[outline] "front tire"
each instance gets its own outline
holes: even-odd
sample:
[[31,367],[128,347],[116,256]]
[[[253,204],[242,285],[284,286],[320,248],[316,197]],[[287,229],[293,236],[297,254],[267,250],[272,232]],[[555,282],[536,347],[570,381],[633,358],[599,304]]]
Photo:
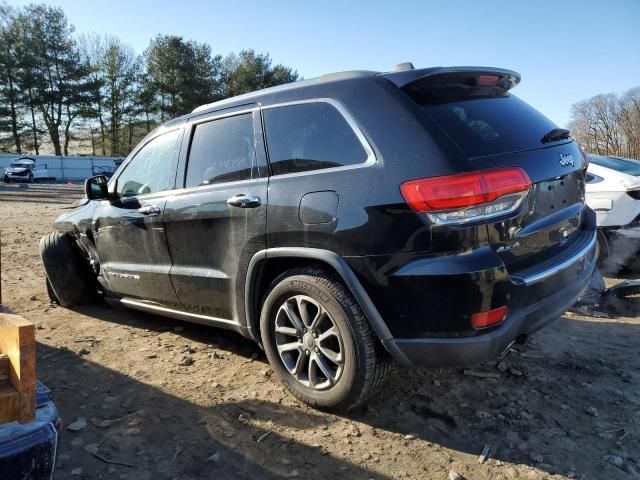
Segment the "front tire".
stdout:
[[48,293],[52,301],[56,300],[62,307],[70,307],[89,303],[95,296],[95,289],[91,288],[96,285],[91,276],[89,267],[83,259],[72,237],[56,232],[45,235],[40,241],[40,252],[46,275]]
[[341,282],[321,270],[313,269],[296,269],[285,273],[275,280],[263,304],[260,323],[262,341],[269,362],[288,390],[297,398],[315,408],[334,411],[342,411],[355,408],[363,404],[385,380],[390,366],[390,357],[381,345],[357,302]]

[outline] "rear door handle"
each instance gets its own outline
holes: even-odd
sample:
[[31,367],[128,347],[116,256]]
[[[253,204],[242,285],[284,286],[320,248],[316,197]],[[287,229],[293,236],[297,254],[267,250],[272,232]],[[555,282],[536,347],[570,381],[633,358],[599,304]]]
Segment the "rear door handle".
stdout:
[[157,206],[153,205],[147,205],[138,209],[138,213],[139,213],[146,216],[159,216],[161,213],[161,208]]
[[237,194],[227,199],[227,204],[231,206],[242,208],[255,208],[261,206],[261,201],[259,196],[253,195],[241,194]]

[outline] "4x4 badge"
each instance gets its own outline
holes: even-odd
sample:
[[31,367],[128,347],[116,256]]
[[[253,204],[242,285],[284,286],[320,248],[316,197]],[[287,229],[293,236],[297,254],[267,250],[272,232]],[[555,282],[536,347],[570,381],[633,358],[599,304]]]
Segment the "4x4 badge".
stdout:
[[559,154],[560,158],[560,165],[564,167],[568,167],[569,166],[573,167],[575,165],[573,155],[571,154]]
[[497,253],[501,253],[508,252],[520,246],[520,243],[517,241],[510,245],[504,245],[496,249]]

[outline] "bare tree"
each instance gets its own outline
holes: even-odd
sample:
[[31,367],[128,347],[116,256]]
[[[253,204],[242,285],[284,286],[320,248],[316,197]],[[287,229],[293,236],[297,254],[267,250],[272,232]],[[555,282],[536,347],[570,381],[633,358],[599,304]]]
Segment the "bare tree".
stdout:
[[119,155],[129,151],[128,142],[130,136],[126,130],[135,120],[135,116],[130,113],[136,110],[135,101],[141,66],[141,59],[130,46],[123,44],[117,37],[92,35],[80,36],[79,43],[83,56],[89,64],[94,86],[90,115],[98,120],[102,153],[106,156],[107,146],[110,155]]
[[[102,76],[100,68],[100,64],[105,54],[105,38],[95,33],[91,33],[86,35],[80,35],[78,41],[81,58],[89,67],[89,78],[92,80],[93,88],[90,94],[90,100],[88,108],[88,120],[92,141],[92,149],[94,154],[99,146],[102,155],[106,156],[106,139],[107,135],[104,117],[104,106],[103,108],[104,95],[102,91]],[[98,145],[94,133],[94,129],[93,122],[97,119],[100,136],[100,140]]]
[[623,153],[627,157],[640,158],[640,87],[636,87],[628,91],[621,97],[620,102],[619,123],[621,131],[625,138],[626,142]]
[[621,96],[612,93],[598,95],[586,100],[574,104],[571,111],[572,117],[569,127],[574,137],[590,152],[605,155],[627,156],[634,158],[640,158],[640,86],[628,91]]

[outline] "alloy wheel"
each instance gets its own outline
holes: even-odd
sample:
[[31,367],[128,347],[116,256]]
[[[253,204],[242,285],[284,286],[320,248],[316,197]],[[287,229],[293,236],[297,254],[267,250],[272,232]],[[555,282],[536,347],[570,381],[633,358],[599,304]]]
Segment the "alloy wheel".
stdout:
[[344,369],[344,350],[342,338],[335,323],[326,309],[317,301],[307,295],[295,295],[285,300],[279,307],[275,316],[275,339],[278,353],[282,362],[289,372],[298,382],[307,387],[317,390],[327,390],[337,383]]

